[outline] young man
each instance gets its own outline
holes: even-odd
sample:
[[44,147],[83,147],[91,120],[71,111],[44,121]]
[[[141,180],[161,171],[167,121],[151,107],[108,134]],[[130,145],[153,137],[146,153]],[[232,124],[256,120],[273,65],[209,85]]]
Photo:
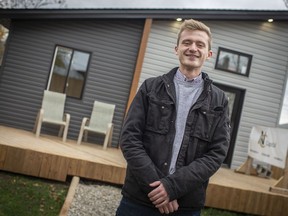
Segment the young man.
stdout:
[[184,216],[199,216],[205,202],[205,195],[209,178],[218,170],[226,156],[230,140],[230,127],[228,113],[228,101],[223,91],[214,86],[206,73],[201,71],[204,62],[212,56],[211,45],[211,33],[209,28],[201,22],[191,19],[183,22],[180,28],[175,52],[179,59],[180,66],[159,77],[147,79],[141,86],[131,105],[124,124],[120,140],[120,145],[124,156],[127,161],[127,170],[125,182],[122,191],[123,197],[117,210],[116,216],[150,216],[166,214]]

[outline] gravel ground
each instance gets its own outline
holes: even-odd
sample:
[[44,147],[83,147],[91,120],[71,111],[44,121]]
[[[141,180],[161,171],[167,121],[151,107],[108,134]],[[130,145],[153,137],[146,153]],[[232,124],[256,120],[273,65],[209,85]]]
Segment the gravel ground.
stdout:
[[121,192],[121,187],[97,182],[81,181],[81,179],[78,185],[71,205],[68,212],[68,216],[114,216],[117,208],[122,197]]

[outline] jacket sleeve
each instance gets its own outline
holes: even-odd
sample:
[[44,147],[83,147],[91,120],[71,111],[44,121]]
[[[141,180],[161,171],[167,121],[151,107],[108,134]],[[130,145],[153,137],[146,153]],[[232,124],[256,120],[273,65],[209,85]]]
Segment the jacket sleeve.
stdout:
[[148,106],[147,99],[147,93],[146,80],[141,86],[138,91],[131,105],[125,120],[122,130],[120,140],[120,146],[124,156],[127,162],[127,168],[132,174],[135,178],[142,189],[148,194],[152,189],[149,184],[155,181],[159,180],[156,168],[154,164],[146,152],[142,141],[143,135],[145,128],[146,118]]
[[225,158],[227,153],[230,141],[230,124],[228,112],[228,101],[225,97],[224,107],[224,111],[218,124],[215,130],[214,136],[208,148],[207,152],[186,166],[184,166],[179,169],[174,173],[163,178],[161,180],[169,195],[170,200],[178,199],[188,193],[205,186],[202,184],[208,183],[209,178],[219,169]]

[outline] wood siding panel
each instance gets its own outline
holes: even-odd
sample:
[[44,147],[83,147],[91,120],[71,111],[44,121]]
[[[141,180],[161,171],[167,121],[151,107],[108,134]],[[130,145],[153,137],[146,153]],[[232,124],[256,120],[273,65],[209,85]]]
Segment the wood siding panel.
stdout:
[[[87,75],[86,85],[83,94],[83,98],[80,100],[67,97],[65,108],[65,112],[70,113],[71,117],[68,138],[73,139],[77,139],[83,117],[89,117],[91,112],[94,100],[116,104],[114,120],[113,146],[117,146],[120,132],[125,112],[132,80],[144,23],[145,20],[116,20],[111,19],[107,20],[14,20],[11,24],[10,34],[7,46],[7,51],[3,66],[0,72],[0,124],[28,130],[32,130],[37,113],[41,106],[43,92],[46,87],[49,77],[50,68],[54,52],[55,46],[60,45],[69,47],[80,50],[91,52],[91,59]],[[56,128],[48,125],[43,125],[43,133],[56,134]],[[98,139],[90,139],[90,141],[101,143],[104,138],[102,137]]]
[[[287,71],[288,49],[288,24],[284,22],[276,22],[272,23],[253,21],[232,21],[228,22],[220,21],[204,21],[211,29],[213,36],[213,42],[212,46],[213,54],[212,58],[207,61],[203,69],[215,82],[246,89],[246,91],[240,123],[237,136],[231,168],[235,168],[241,165],[245,161],[247,157],[249,136],[251,129],[254,125],[260,125],[270,127],[277,127],[277,123],[281,106]],[[161,21],[153,20],[150,36],[148,40],[148,44],[138,88],[146,78],[161,75],[167,72],[174,67],[179,65],[177,56],[175,54],[174,48],[176,44],[179,23],[172,21]],[[252,64],[249,77],[243,76],[214,69],[218,48],[218,46],[253,55]]]

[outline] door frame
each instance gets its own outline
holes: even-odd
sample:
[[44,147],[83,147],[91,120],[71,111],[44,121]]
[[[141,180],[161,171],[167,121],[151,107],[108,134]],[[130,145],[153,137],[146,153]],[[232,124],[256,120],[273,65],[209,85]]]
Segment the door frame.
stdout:
[[[246,89],[236,87],[220,83],[214,82],[213,84],[224,91],[228,98],[229,98],[229,94],[233,94],[234,98],[231,99],[234,101],[229,101],[230,107],[229,113],[231,128],[231,134],[230,145],[228,150],[227,155],[223,163],[223,165],[228,167],[229,168],[231,167],[232,159],[234,151],[237,135],[241,116],[246,90]],[[232,112],[231,109],[231,104],[232,106]]]

